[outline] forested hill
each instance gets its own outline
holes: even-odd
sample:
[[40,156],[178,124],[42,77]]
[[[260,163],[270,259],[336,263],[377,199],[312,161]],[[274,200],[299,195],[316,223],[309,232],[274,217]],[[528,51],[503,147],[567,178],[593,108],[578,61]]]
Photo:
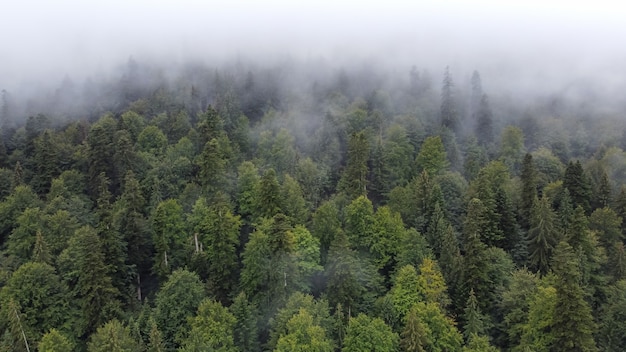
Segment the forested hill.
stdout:
[[234,67],[216,70],[199,65],[186,66],[173,75],[131,60],[116,78],[77,84],[68,79],[51,93],[28,100],[3,91],[0,161],[0,351],[463,351],[623,351],[626,347],[626,195],[625,110],[567,94],[524,96],[488,90],[478,72],[453,74],[453,67],[435,74],[413,68],[400,75],[368,69],[304,70],[289,67]]

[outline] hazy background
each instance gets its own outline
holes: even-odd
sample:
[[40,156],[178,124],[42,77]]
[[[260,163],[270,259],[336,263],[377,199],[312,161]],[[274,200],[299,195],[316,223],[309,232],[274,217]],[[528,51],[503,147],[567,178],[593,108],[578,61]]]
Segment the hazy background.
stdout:
[[332,1],[147,1],[67,1],[20,0],[4,2],[0,7],[0,89],[7,89],[15,95],[24,94],[34,87],[57,86],[65,76],[77,82],[89,77],[104,77],[131,57],[138,61],[173,66],[191,61],[214,63],[237,60],[250,60],[260,63],[286,59],[338,67],[366,62],[407,73],[411,66],[430,69],[438,82],[444,66],[449,65],[458,81],[466,80],[475,68],[481,72],[486,90],[507,89],[514,92],[563,90],[572,85],[585,85],[602,94],[626,90],[626,10],[613,1],[412,1],[349,2],[334,5]]

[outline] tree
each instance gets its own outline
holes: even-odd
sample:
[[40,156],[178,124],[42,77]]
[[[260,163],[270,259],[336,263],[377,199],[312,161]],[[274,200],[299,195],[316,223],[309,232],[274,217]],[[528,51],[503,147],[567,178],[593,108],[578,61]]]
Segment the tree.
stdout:
[[92,335],[87,347],[88,352],[131,352],[136,351],[140,348],[130,335],[130,329],[122,325],[117,319],[113,319],[102,326]]
[[429,176],[436,176],[448,167],[449,167],[449,162],[447,159],[446,151],[443,144],[440,136],[430,136],[424,141],[418,154],[415,161],[419,170],[428,172]]
[[148,339],[148,343],[146,351],[149,352],[165,352],[166,350],[165,342],[163,340],[163,336],[156,323],[154,319],[150,316],[149,323],[150,329]]
[[209,288],[219,301],[227,302],[229,295],[236,285],[236,275],[238,267],[238,260],[236,251],[239,244],[239,233],[242,223],[239,216],[232,213],[225,196],[220,194],[209,206],[204,198],[202,197],[197,200],[189,219],[195,235],[202,245],[203,254],[207,260],[205,273]]
[[212,351],[229,352],[237,352],[233,338],[233,330],[237,319],[224,307],[220,303],[210,299],[206,299],[199,304],[196,316],[189,319],[190,330],[187,337],[182,342],[179,351],[188,352]]
[[305,292],[311,292],[311,287],[310,280],[315,276],[323,271],[323,268],[320,264],[320,243],[318,239],[312,236],[310,232],[302,225],[297,225],[292,231],[295,243],[295,248],[294,259],[296,263],[298,271],[300,291]]
[[200,183],[209,194],[222,190],[227,186],[227,168],[233,153],[230,141],[226,135],[220,135],[219,137],[209,140],[204,146],[202,153],[198,156],[197,163],[199,167],[199,179]]
[[315,324],[311,315],[307,310],[301,308],[299,312],[290,319],[287,325],[287,334],[281,335],[274,350],[278,352],[289,352],[293,351],[310,352],[316,351],[323,352],[330,352],[334,350],[332,342],[326,336],[325,330],[320,326]]
[[255,212],[256,201],[257,197],[258,186],[260,179],[257,168],[250,161],[246,161],[241,163],[237,171],[238,175],[237,180],[237,195],[236,199],[237,203],[237,212],[241,215],[243,220],[248,224],[252,220],[252,216]]
[[401,334],[401,338],[400,345],[403,350],[407,352],[427,352],[427,347],[432,345],[432,341],[429,340],[430,334],[426,325],[421,321],[416,308],[411,309],[406,317],[406,321],[405,326]]
[[521,190],[520,215],[520,224],[525,230],[529,231],[532,212],[533,207],[538,195],[537,194],[537,173],[533,162],[533,158],[531,154],[527,153],[524,157],[522,164],[522,166],[520,178],[522,183]]
[[306,223],[310,215],[309,209],[304,198],[302,189],[297,181],[288,174],[286,174],[280,191],[285,215],[289,217],[294,225]]
[[423,299],[419,300],[429,303],[438,303],[442,309],[446,308],[450,302],[446,292],[447,291],[447,287],[441,272],[436,261],[429,258],[425,258],[418,268],[419,274],[417,282],[418,286],[418,292]]
[[442,84],[440,113],[441,125],[449,129],[454,132],[457,132],[460,126],[459,120],[457,112],[456,102],[454,99],[453,91],[454,85],[450,72],[449,67],[445,67],[444,76]]
[[486,327],[484,321],[485,318],[481,312],[478,304],[476,296],[473,289],[470,289],[469,295],[464,312],[464,319],[465,323],[463,328],[463,332],[466,339],[468,341],[474,336],[484,336],[486,331]]
[[100,326],[109,320],[118,316],[120,311],[120,302],[116,299],[119,293],[112,283],[109,273],[109,269],[104,260],[104,255],[101,242],[95,230],[87,225],[78,229],[70,240],[68,246],[59,257],[60,270],[72,293],[72,297],[77,301],[80,308],[80,316],[75,328],[78,336],[86,338]]
[[524,154],[524,136],[522,131],[518,127],[512,126],[507,126],[502,132],[500,144],[500,158],[507,166],[513,174],[517,174]]
[[557,241],[556,223],[555,215],[550,205],[549,199],[545,195],[542,199],[537,201],[532,211],[532,215],[530,223],[531,227],[529,231],[528,238],[529,259],[531,267],[542,274],[546,274],[549,268],[551,256]]
[[263,175],[259,183],[256,191],[255,206],[255,214],[257,218],[263,217],[270,218],[282,211],[283,206],[280,195],[280,186],[277,179],[276,173],[274,169],[268,169]]
[[235,346],[241,351],[248,351],[253,352],[259,350],[257,338],[257,307],[248,301],[247,295],[242,291],[233,301],[233,304],[228,308],[236,319],[233,331],[233,338]]
[[552,332],[554,336],[554,349],[558,351],[598,351],[593,336],[596,329],[590,306],[584,299],[584,290],[579,286],[580,272],[578,268],[576,255],[570,245],[562,241],[556,247],[553,260],[553,270],[556,276],[555,288],[556,292],[556,301]]
[[338,234],[338,233],[342,231],[337,207],[333,201],[326,201],[321,204],[314,213],[312,217],[311,231],[312,235],[320,241],[320,247],[321,263],[322,265],[326,263],[329,249],[332,242]]
[[346,352],[369,351],[393,352],[398,350],[399,336],[395,333],[379,318],[371,318],[364,314],[359,314],[357,317],[350,318],[342,350]]
[[3,289],[0,304],[8,308],[11,299],[20,311],[20,323],[25,330],[29,331],[29,338],[38,341],[48,331],[52,328],[66,326],[67,321],[74,313],[68,305],[68,290],[55,271],[49,264],[36,262],[29,262],[22,265],[13,273]]
[[463,338],[455,326],[454,320],[446,316],[438,303],[417,302],[410,310],[415,312],[419,320],[424,324],[426,335],[422,340],[430,343],[425,347],[426,351],[456,351],[460,350]]
[[588,215],[591,210],[590,206],[591,196],[591,188],[589,180],[581,165],[580,161],[577,160],[575,163],[571,161],[567,165],[563,179],[563,186],[568,190],[574,207],[581,205]]
[[552,330],[555,317],[555,309],[557,297],[555,288],[551,286],[543,286],[538,288],[537,292],[533,296],[530,301],[527,321],[522,327],[522,333],[520,343],[515,349],[515,351],[524,351],[528,350],[535,351],[551,351],[554,347],[555,337]]
[[420,283],[416,269],[410,265],[406,265],[398,270],[398,272],[395,277],[393,285],[389,293],[394,309],[398,314],[400,319],[405,319],[404,318],[414,304],[423,300],[424,298],[420,291]]
[[173,199],[170,199],[159,203],[152,217],[153,241],[157,254],[154,260],[153,270],[163,279],[172,271],[183,264],[184,257],[182,252],[185,240],[185,227],[182,208],[178,201]]
[[103,115],[96,123],[92,125],[87,138],[88,149],[89,173],[92,189],[95,190],[98,185],[98,177],[102,172],[109,179],[119,180],[115,178],[113,158],[116,148],[114,148],[114,137],[116,129],[116,122],[112,116],[108,115]]
[[[325,334],[332,326],[333,321],[329,313],[328,301],[322,299],[318,300],[314,299],[313,296],[296,292],[290,296],[284,307],[280,309],[270,321],[270,338],[267,344],[267,349],[273,349],[277,347],[280,340],[285,336],[294,333],[293,329],[292,319],[297,316],[305,312],[308,317],[301,317],[296,319],[300,321],[311,320],[307,325],[319,326]],[[306,335],[306,332],[300,331],[295,331],[295,335]],[[295,342],[293,339],[298,336],[291,336],[290,341]],[[310,339],[305,336],[303,340]]]
[[74,343],[63,334],[54,328],[45,334],[44,334],[38,345],[38,350],[41,352],[70,352],[74,351]]
[[488,98],[486,94],[482,94],[478,106],[476,113],[476,122],[475,133],[478,139],[478,143],[484,146],[488,146],[492,144],[494,139],[493,132],[493,114],[489,104]]
[[607,288],[607,303],[601,308],[599,316],[598,343],[600,349],[604,351],[621,351],[626,343],[626,281],[622,280]]
[[154,318],[159,328],[163,334],[165,344],[169,350],[178,347],[179,341],[183,341],[189,332],[189,326],[187,318],[192,316],[197,309],[200,303],[205,297],[205,290],[202,283],[196,274],[182,269],[178,269],[171,274],[168,279],[158,292],[156,296],[155,303]]
[[138,299],[141,299],[141,277],[148,274],[151,268],[150,257],[150,250],[149,231],[148,224],[143,212],[144,212],[146,203],[142,193],[140,185],[133,172],[129,170],[124,179],[123,193],[117,201],[115,207],[113,220],[116,228],[122,235],[124,240],[127,244],[127,256],[129,264],[133,265],[137,278],[136,286],[138,293]]
[[372,230],[372,235],[365,238],[369,251],[373,256],[374,261],[377,267],[385,273],[389,273],[396,263],[396,256],[399,250],[397,244],[402,241],[405,231],[403,223],[399,213],[393,213],[388,206],[379,207],[373,219]]
[[347,163],[343,171],[337,187],[339,191],[345,192],[349,199],[354,199],[358,197],[367,195],[367,183],[368,167],[367,163],[369,159],[370,149],[368,140],[364,131],[353,133],[350,137],[348,144],[347,159]]
[[373,236],[374,214],[373,206],[370,200],[365,196],[359,196],[350,203],[345,210],[346,214],[345,223],[345,230],[349,240],[353,247],[363,251],[368,251],[370,238]]

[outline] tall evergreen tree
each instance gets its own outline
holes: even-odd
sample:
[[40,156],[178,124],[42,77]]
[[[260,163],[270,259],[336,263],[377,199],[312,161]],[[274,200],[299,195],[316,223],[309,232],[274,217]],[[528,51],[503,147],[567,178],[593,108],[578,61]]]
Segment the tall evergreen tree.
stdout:
[[531,154],[527,153],[524,157],[522,164],[520,179],[522,184],[521,186],[520,215],[520,224],[524,230],[528,231],[530,227],[532,211],[535,202],[537,198],[537,172],[535,168]]
[[347,163],[338,184],[338,190],[346,193],[349,198],[353,199],[358,197],[367,195],[367,183],[368,167],[367,163],[370,155],[370,148],[368,140],[364,131],[353,133],[350,137],[348,144],[347,159]]
[[476,112],[476,122],[475,133],[479,144],[484,146],[488,146],[492,144],[494,140],[493,121],[493,113],[489,104],[488,98],[486,94],[483,94],[480,99]]
[[555,215],[552,209],[548,198],[544,196],[539,200],[535,202],[535,206],[533,207],[528,238],[529,261],[532,268],[542,274],[546,274],[549,268],[552,254],[557,241],[557,232]]
[[571,246],[565,242],[561,242],[556,246],[553,262],[553,270],[556,276],[555,285],[557,296],[552,332],[555,338],[553,347],[554,351],[598,351],[593,336],[596,327],[589,304],[584,300],[584,292],[579,283],[580,279],[580,272],[578,268],[576,256]]
[[567,165],[563,179],[563,185],[569,192],[574,207],[581,206],[587,214],[591,211],[590,204],[592,194],[591,193],[591,188],[589,180],[579,160],[578,159],[575,163],[571,161]]
[[453,91],[454,87],[454,83],[448,66],[446,66],[443,79],[441,93],[441,102],[440,113],[441,125],[449,129],[454,132],[457,132],[460,127],[456,104]]

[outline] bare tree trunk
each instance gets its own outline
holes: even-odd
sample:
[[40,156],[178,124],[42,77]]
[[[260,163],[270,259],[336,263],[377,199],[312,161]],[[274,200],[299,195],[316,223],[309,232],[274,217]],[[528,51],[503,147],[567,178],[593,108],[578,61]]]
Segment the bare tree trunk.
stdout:
[[24,331],[22,327],[19,315],[17,311],[18,310],[14,308],[14,310],[18,323],[20,327],[21,332],[24,340],[25,346],[28,352],[30,352],[29,343],[28,345],[27,339],[25,335]]
[[196,233],[194,233],[195,249],[196,253],[200,252],[199,251],[198,234]]

